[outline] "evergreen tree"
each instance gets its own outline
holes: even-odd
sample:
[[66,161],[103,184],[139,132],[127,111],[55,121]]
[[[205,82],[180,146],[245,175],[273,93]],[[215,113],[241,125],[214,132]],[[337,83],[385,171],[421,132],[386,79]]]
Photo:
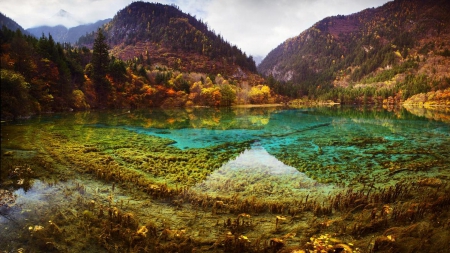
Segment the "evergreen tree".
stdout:
[[106,106],[103,104],[107,101],[111,86],[109,82],[105,77],[108,71],[109,60],[108,45],[106,42],[106,38],[101,29],[99,27],[96,38],[94,42],[93,49],[91,64],[92,64],[92,78],[95,88],[97,94],[98,102],[104,106]]

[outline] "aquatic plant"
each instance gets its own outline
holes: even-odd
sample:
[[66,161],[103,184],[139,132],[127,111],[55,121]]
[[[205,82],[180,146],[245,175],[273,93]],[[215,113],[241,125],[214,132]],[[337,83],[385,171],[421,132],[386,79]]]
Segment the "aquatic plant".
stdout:
[[[267,165],[251,161],[255,166],[253,174],[244,174],[244,166],[231,163],[256,143],[243,142],[214,145],[204,149],[180,149],[172,145],[173,141],[159,137],[143,135],[122,128],[64,127],[45,126],[33,132],[33,141],[39,150],[29,159],[18,159],[18,150],[2,158],[2,170],[5,163],[8,169],[2,186],[5,206],[14,189],[21,188],[19,179],[38,177],[44,180],[46,188],[61,194],[48,194],[32,212],[14,207],[9,214],[24,215],[30,222],[19,221],[21,226],[9,226],[10,234],[2,235],[1,247],[10,250],[42,251],[157,252],[311,252],[317,249],[333,252],[357,251],[364,252],[409,252],[418,251],[439,252],[448,246],[450,224],[448,220],[450,206],[447,163],[448,159],[443,154],[448,148],[448,143],[441,141],[434,144],[438,151],[431,149],[426,138],[416,140],[420,146],[409,146],[410,142],[368,135],[358,138],[332,136],[320,137],[320,133],[308,132],[315,140],[304,146],[296,144],[267,148],[268,152],[293,165],[293,173],[273,176]],[[360,152],[367,161],[355,161],[353,153]],[[21,238],[17,236],[19,227],[27,231]],[[299,170],[313,176],[315,180],[305,176]],[[230,171],[225,170],[230,162],[233,166]],[[295,140],[299,142],[305,137],[301,135]],[[29,167],[34,173],[25,174]],[[314,129],[319,131],[331,125]]]
[[323,234],[316,237],[312,237],[310,238],[310,242],[307,243],[307,248],[313,252],[352,252],[357,253],[361,252],[359,248],[352,249],[353,244],[351,243],[346,244],[341,241],[341,240],[331,237],[331,235],[327,234]]

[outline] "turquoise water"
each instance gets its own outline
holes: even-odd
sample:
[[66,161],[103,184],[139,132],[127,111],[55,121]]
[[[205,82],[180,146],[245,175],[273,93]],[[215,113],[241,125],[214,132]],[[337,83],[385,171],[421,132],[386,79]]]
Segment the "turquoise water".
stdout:
[[[299,249],[304,249],[310,239],[342,235],[336,242],[348,242],[349,233],[356,247],[373,247],[373,239],[393,227],[410,226],[410,218],[404,223],[393,220],[387,225],[374,227],[373,219],[391,214],[394,207],[398,216],[410,206],[415,208],[418,200],[437,199],[430,206],[446,206],[437,200],[447,195],[450,176],[450,114],[443,112],[414,114],[404,109],[389,111],[379,108],[327,107],[297,109],[273,108],[198,108],[190,109],[122,111],[100,111],[46,115],[22,121],[2,123],[2,180],[0,186],[0,247],[13,252],[58,252],[133,252],[129,245],[144,247],[180,245],[176,238],[181,234],[204,252],[238,252],[238,248],[223,250],[232,232],[235,243],[246,238],[253,242],[264,241],[268,246],[273,238],[281,238]],[[368,196],[405,182],[411,184],[411,194],[394,203],[377,198],[366,200],[364,209],[341,209],[320,212],[321,208],[330,207],[333,197],[343,192],[362,190]],[[139,225],[154,229],[153,238],[128,240],[138,235]],[[437,213],[415,221],[432,224],[440,214],[445,220],[449,211]],[[127,214],[128,219],[136,222],[117,223],[118,213]],[[449,238],[448,228],[438,228],[440,232]],[[178,231],[172,239],[162,239],[174,231]],[[113,224],[123,232],[109,231]],[[156,247],[148,252],[166,252]],[[263,243],[252,248],[263,251]],[[239,218],[248,225],[239,227]],[[366,234],[360,235],[359,225]],[[237,218],[238,226],[231,222]],[[387,213],[377,214],[385,209]]]
[[[108,119],[101,119],[92,127],[122,128],[136,133],[160,137],[172,140],[171,145],[179,149],[205,148],[230,143],[253,141],[284,163],[291,166],[316,178],[338,182],[348,183],[362,174],[386,177],[391,173],[401,169],[418,172],[436,169],[448,168],[450,144],[450,123],[415,116],[404,110],[394,113],[381,109],[327,108],[299,109],[286,110],[253,108],[251,109],[229,110],[197,109],[191,112],[179,111],[168,111],[135,112],[120,115],[112,122]],[[379,182],[389,179],[380,177]]]
[[403,109],[395,113],[380,109],[362,109],[334,107],[330,108],[295,109],[285,110],[277,108],[219,109],[200,108],[187,111],[183,109],[173,110],[159,110],[124,112],[96,112],[46,116],[18,123],[35,127],[41,125],[52,129],[72,130],[104,128],[109,129],[124,129],[135,133],[160,137],[168,140],[172,146],[182,150],[207,148],[230,143],[238,143],[253,140],[270,153],[282,161],[302,171],[307,171],[316,167],[339,166],[339,170],[348,170],[355,167],[365,169],[369,168],[388,169],[394,166],[406,167],[415,170],[412,166],[416,166],[434,160],[439,160],[437,165],[441,167],[447,162],[450,142],[450,123],[418,117]]
[[124,129],[135,133],[159,137],[169,140],[170,145],[181,150],[208,148],[229,143],[236,143],[248,141],[254,141],[277,158],[303,171],[315,166],[339,166],[344,170],[353,167],[388,169],[391,162],[400,166],[412,166],[411,162],[425,162],[438,159],[441,167],[448,158],[450,139],[450,123],[418,117],[404,110],[394,113],[381,109],[334,108],[294,109],[286,110],[276,108],[224,109],[207,109],[200,108],[187,111],[182,109],[176,110],[161,110],[122,112],[96,112],[46,116],[18,123],[25,125],[31,124],[49,126],[53,129],[113,129]]

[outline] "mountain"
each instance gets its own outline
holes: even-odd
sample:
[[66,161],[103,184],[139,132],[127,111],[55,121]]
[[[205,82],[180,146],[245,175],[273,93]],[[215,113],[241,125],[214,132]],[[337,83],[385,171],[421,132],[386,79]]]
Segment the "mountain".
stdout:
[[[156,3],[134,2],[117,13],[111,22],[104,26],[104,32],[111,48],[111,52],[114,56],[124,60],[133,59],[137,57],[147,57],[153,64],[158,63],[183,72],[197,72],[217,74],[219,73],[225,76],[245,76],[251,73],[256,73],[256,66],[252,57],[247,55],[235,46],[231,45],[220,36],[211,31],[206,24],[192,16],[181,11],[177,7]],[[95,37],[95,33],[80,38],[79,45],[92,46]]]
[[80,37],[97,30],[99,28],[111,21],[111,19],[103,19],[105,20],[100,20],[94,23],[76,26],[77,27],[73,27],[68,30],[67,42],[69,42],[73,44],[77,42],[78,41]]
[[37,38],[39,38],[43,35],[47,37],[50,34],[56,42],[62,43],[65,42],[65,38],[66,38],[68,33],[68,29],[64,26],[63,25],[59,25],[57,26],[41,26],[33,28],[28,28],[26,31],[30,33],[32,35]]
[[63,9],[60,9],[59,11],[52,16],[52,20],[54,20],[59,23],[57,24],[62,24],[65,26],[67,26],[72,27],[76,25],[80,24],[82,23],[70,13]]
[[61,9],[53,16],[59,18],[63,18],[71,20],[75,20],[75,19],[72,14],[68,12],[63,9]]
[[[1,118],[10,120],[41,113],[72,110],[84,110],[92,108],[128,109],[158,107],[226,106],[250,103],[254,104],[277,103],[283,98],[278,96],[264,83],[264,79],[256,73],[256,68],[253,59],[212,31],[204,23],[172,6],[139,2],[135,2],[119,12],[114,18],[96,31],[82,36],[76,45],[58,43],[53,37],[42,36],[36,37],[3,27],[0,31],[1,63]],[[58,27],[62,34],[65,27]],[[91,50],[84,46],[93,46]]]
[[0,11],[0,28],[4,26],[5,26],[9,29],[13,31],[15,31],[18,29],[23,33],[27,34],[26,33],[25,30],[18,24],[13,20],[10,18],[6,16],[2,13]]
[[[427,1],[417,0],[395,0],[377,8],[372,8],[347,16],[336,16],[325,18],[297,36],[287,40],[271,51],[259,65],[257,70],[262,74],[285,84],[278,87],[279,91],[296,97],[305,96],[316,98],[321,95],[323,99],[345,100],[346,93],[352,88],[360,88],[365,98],[369,95],[373,99],[399,96],[404,99],[415,94],[450,86],[450,63],[449,59],[450,37],[450,2],[446,0]],[[358,100],[360,93],[351,98]]]
[[[28,32],[37,38],[40,38],[43,34],[47,37],[50,33],[55,41],[55,42],[64,43],[69,43],[73,44],[78,41],[78,39],[82,36],[97,30],[100,26],[101,27],[112,19],[106,19],[104,20],[100,20],[94,23],[76,26],[77,27],[68,28],[62,25],[54,26],[41,26],[27,29]],[[63,12],[63,10],[59,11],[59,16],[63,15],[65,17],[68,15],[67,12]]]

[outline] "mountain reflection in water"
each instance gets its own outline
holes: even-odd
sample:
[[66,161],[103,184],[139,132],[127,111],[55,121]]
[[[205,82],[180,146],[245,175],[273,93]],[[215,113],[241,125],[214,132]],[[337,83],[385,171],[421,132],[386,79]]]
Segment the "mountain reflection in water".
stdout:
[[250,148],[246,150],[234,159],[228,162],[212,173],[203,181],[195,185],[191,190],[201,193],[205,193],[212,196],[232,196],[238,194],[243,197],[253,197],[262,198],[267,200],[288,199],[301,199],[313,192],[323,196],[337,189],[337,187],[326,184],[322,184],[310,178],[295,168],[284,164],[275,157],[267,152],[265,148],[257,143]]

